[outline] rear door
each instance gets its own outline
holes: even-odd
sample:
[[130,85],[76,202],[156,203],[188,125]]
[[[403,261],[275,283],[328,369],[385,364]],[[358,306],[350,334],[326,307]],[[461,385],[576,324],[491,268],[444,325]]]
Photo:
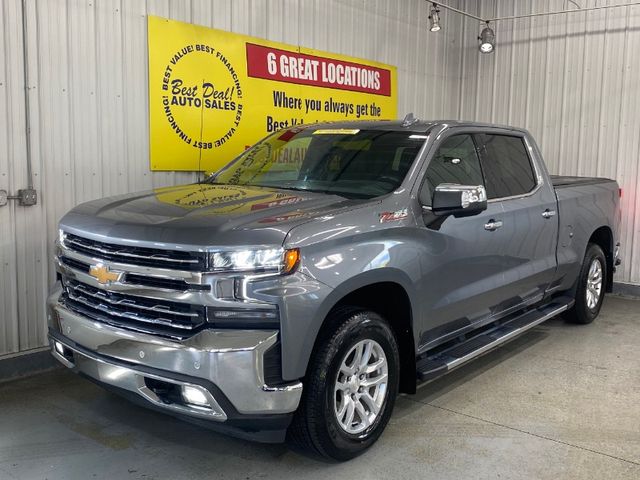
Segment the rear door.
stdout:
[[541,300],[554,275],[556,267],[556,247],[558,227],[557,204],[555,194],[542,165],[536,165],[533,159],[537,152],[522,133],[482,133],[474,136],[478,149],[485,180],[489,204],[501,204],[502,218],[501,264],[504,268],[504,302],[498,309],[504,311],[513,310]]

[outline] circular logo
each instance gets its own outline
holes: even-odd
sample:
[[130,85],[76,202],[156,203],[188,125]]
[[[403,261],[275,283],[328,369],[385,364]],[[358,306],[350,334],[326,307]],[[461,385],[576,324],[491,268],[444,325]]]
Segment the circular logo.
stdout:
[[247,193],[245,190],[223,185],[217,185],[215,186],[208,186],[190,191],[183,196],[174,199],[175,204],[182,207],[193,208],[205,207],[223,204],[245,200]]
[[239,76],[234,66],[222,52],[207,44],[188,44],[174,54],[164,70],[162,103],[164,116],[175,134],[185,143],[199,149],[213,149],[226,143],[236,132],[242,119],[243,109],[243,91]]

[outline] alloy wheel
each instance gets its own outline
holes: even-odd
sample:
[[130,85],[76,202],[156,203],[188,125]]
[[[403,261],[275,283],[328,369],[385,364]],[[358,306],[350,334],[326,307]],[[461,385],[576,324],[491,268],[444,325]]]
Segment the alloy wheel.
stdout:
[[586,288],[586,300],[587,306],[590,310],[594,310],[598,304],[602,292],[603,276],[603,268],[600,259],[594,258],[590,266],[587,277]]
[[342,360],[335,380],[334,391],[334,412],[339,425],[347,434],[359,434],[365,430],[374,423],[381,411],[387,393],[388,375],[388,363],[384,350],[375,340],[366,339],[358,342],[349,350]]

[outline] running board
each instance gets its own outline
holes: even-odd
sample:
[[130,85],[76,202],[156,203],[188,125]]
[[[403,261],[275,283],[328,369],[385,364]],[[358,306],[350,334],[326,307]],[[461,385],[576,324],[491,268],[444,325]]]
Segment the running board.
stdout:
[[534,327],[572,307],[575,299],[568,297],[559,297],[548,304],[505,321],[489,330],[483,332],[447,347],[443,350],[438,348],[437,353],[428,354],[417,360],[417,377],[420,382],[427,382],[433,380],[515,338]]

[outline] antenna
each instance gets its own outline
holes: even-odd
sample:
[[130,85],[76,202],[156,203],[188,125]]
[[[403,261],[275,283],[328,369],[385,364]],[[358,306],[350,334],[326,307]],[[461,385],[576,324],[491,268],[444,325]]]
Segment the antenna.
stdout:
[[408,127],[419,121],[414,115],[411,111],[410,113],[406,114],[402,122],[402,126],[404,127]]

